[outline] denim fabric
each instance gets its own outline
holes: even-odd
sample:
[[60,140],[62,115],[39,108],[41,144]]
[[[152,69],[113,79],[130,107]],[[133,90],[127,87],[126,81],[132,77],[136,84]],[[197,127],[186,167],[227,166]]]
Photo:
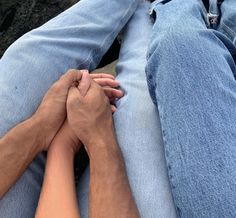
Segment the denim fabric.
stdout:
[[95,69],[103,55],[110,46],[119,32],[124,26],[133,14],[138,4],[139,0],[125,0],[117,1],[113,0],[108,4],[98,1],[83,0],[39,28],[32,31],[26,34],[14,43],[5,53],[0,62],[0,84],[1,89],[0,96],[1,113],[0,123],[4,123],[0,128],[0,135],[2,135],[10,128],[26,118],[34,112],[45,93],[52,83],[56,80],[66,71],[70,68],[87,68],[91,70]]
[[[102,0],[95,1],[84,0],[41,27],[28,33],[11,46],[0,61],[0,134],[2,135],[10,128],[33,113],[37,107],[44,94],[53,82],[58,79],[60,75],[70,68],[85,68],[94,69],[105,52],[116,36],[131,17],[136,9],[139,1],[123,0],[106,2]],[[124,30],[122,46],[117,70],[120,83],[126,94],[117,104],[118,109],[114,116],[115,125],[118,139],[126,164],[129,179],[133,193],[142,217],[152,218],[161,217],[176,217],[175,209],[171,195],[163,149],[163,143],[161,135],[159,116],[149,96],[145,76],[146,53],[150,33],[152,26],[148,13],[149,3],[142,3]],[[44,155],[40,155],[33,162],[15,186],[11,189],[0,203],[0,218],[30,218],[34,216],[42,183],[45,160]],[[87,217],[89,171],[87,170],[81,179],[78,189],[78,196],[82,217]]]
[[[112,43],[117,35],[131,17],[137,7],[139,0],[110,0],[108,4],[102,0],[98,1],[83,0],[78,3],[69,9],[42,26],[26,34],[14,43],[5,53],[0,62],[0,136],[4,135],[7,131],[21,121],[30,116],[37,108],[43,96],[50,86],[65,72],[70,68],[87,68],[91,70],[95,69],[101,58]],[[42,182],[45,159],[44,155],[39,155],[17,183],[6,195],[0,202],[0,218],[29,218],[34,217],[35,208],[36,208]]]
[[208,13],[200,0],[165,0],[153,2],[155,23],[153,29],[148,55],[148,61],[146,69],[148,83],[151,96],[159,111],[169,178],[173,196],[179,217],[220,217],[231,218],[236,217],[236,110],[236,85],[235,76],[236,70],[233,55],[236,50],[235,45],[236,1],[232,0],[218,1],[210,1],[210,9]]
[[[117,66],[117,78],[126,94],[124,97],[117,102],[118,109],[114,116],[115,125],[118,141],[125,160],[129,181],[131,185],[133,194],[142,217],[147,218],[169,218],[176,217],[175,209],[170,191],[169,182],[167,178],[167,172],[163,149],[163,143],[161,134],[159,116],[150,98],[147,87],[145,74],[146,56],[150,33],[152,28],[152,24],[149,18],[148,10],[151,3],[142,3],[138,8],[132,18],[122,32],[123,37],[118,65]],[[87,170],[78,188],[78,194],[80,203],[82,210],[82,217],[87,217],[88,186],[89,180],[89,171]]]

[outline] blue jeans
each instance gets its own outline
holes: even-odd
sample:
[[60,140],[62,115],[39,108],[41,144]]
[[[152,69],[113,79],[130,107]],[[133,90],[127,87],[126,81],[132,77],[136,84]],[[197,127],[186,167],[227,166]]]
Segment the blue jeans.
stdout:
[[[41,27],[26,34],[12,45],[6,52],[0,62],[0,135],[4,134],[9,129],[33,113],[36,109],[46,91],[68,68],[87,68],[91,70],[95,69],[104,54],[120,31],[122,30],[123,34],[122,47],[120,53],[119,62],[117,67],[118,79],[126,95],[117,102],[118,111],[114,114],[114,119],[118,140],[125,160],[129,181],[140,212],[142,217],[152,218],[161,217],[177,217],[170,189],[164,155],[159,116],[149,96],[145,74],[146,54],[152,23],[149,18],[148,11],[150,3],[136,0],[110,0],[109,3],[103,0],[92,1],[88,0],[82,0],[71,8]],[[45,158],[41,153],[33,162],[15,185],[0,202],[0,218],[33,218],[37,204],[42,183],[45,163]],[[82,217],[87,217],[88,207],[88,196],[89,170],[88,168],[80,180],[77,192]]]
[[160,116],[163,138],[169,178],[178,216],[183,217],[220,217],[231,218],[236,217],[236,115],[235,111],[236,105],[236,69],[233,57],[236,53],[236,0],[219,1],[215,0],[210,1],[210,13],[206,12],[201,0],[160,0],[153,3],[153,18],[155,18],[148,54],[148,61],[146,69],[148,83],[151,96],[158,109]]

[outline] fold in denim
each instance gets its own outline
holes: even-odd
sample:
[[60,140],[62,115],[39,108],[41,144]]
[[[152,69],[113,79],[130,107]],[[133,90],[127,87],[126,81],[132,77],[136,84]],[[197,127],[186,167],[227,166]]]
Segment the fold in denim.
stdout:
[[[108,2],[101,0],[96,1],[82,0],[79,3],[42,26],[26,34],[13,44],[6,52],[0,62],[0,135],[4,134],[12,127],[34,113],[46,91],[68,68],[76,68],[80,69],[87,68],[91,70],[95,69],[101,58],[124,26],[121,52],[117,69],[118,79],[125,92],[125,96],[117,102],[117,112],[113,115],[119,144],[123,154],[132,191],[142,217],[150,218],[163,217],[176,217],[175,209],[172,198],[163,151],[163,143],[161,135],[159,116],[149,96],[145,76],[146,52],[152,24],[149,18],[148,11],[150,3],[141,1],[121,0],[117,1],[112,0]],[[46,157],[41,153],[32,163],[23,175],[0,202],[0,218],[30,218],[34,216],[38,201],[43,178]],[[89,171],[86,170],[77,189],[80,208],[82,217],[88,217],[88,195]]]
[[[31,116],[36,110],[44,95],[51,85],[63,74],[70,68],[85,69],[94,70],[104,54],[110,46],[120,31],[125,25],[136,10],[139,0],[111,0],[108,2],[101,0],[96,1],[82,0],[72,7],[40,27],[27,33],[9,47],[0,61],[0,136],[2,136],[11,128],[23,120]],[[45,156],[41,153],[32,163],[23,175],[0,202],[0,218],[29,218],[33,217],[36,209],[42,183],[45,163]]]
[[148,52],[148,61],[146,69],[148,83],[150,94],[158,109],[160,116],[162,132],[168,171],[173,197],[177,210],[178,216],[186,218],[193,217],[224,217],[231,218],[236,217],[236,116],[235,110],[236,106],[236,84],[235,77],[236,69],[233,55],[235,55],[236,7],[236,1],[210,1],[210,8],[217,16],[212,25],[208,26],[207,12],[200,0],[174,0],[154,2],[154,9],[156,17]]
[[[116,70],[117,74],[117,79],[125,92],[125,96],[116,103],[117,109],[114,115],[115,126],[118,142],[122,152],[125,161],[127,172],[133,195],[137,204],[141,217],[148,218],[172,218],[176,217],[175,207],[173,201],[167,174],[167,168],[164,155],[164,151],[160,123],[159,115],[149,95],[147,85],[145,71],[147,50],[153,25],[149,16],[149,12],[150,2],[140,4],[129,22],[122,31],[121,49]],[[89,169],[87,169],[78,187],[78,198],[82,217],[88,217],[88,207],[89,177]]]

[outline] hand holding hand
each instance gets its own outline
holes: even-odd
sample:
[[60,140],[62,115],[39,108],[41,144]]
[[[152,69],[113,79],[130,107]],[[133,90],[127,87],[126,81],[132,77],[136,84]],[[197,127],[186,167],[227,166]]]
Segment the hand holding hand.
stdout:
[[114,135],[114,130],[112,117],[112,113],[108,97],[104,93],[103,89],[95,82],[92,80],[87,72],[84,72],[82,78],[78,87],[72,87],[69,92],[67,103],[67,111],[68,121],[70,126],[77,136],[83,143],[86,147],[89,154],[93,144],[97,144],[100,140],[109,139],[108,135]]
[[[114,100],[123,96],[123,92],[119,90],[115,89],[119,84],[112,75],[108,74],[91,74],[89,75],[91,79],[90,80],[88,76],[84,75],[80,84],[78,87],[82,95],[86,95],[88,91],[89,87],[90,88],[92,79],[101,86],[104,92],[109,99],[110,97],[110,102]],[[68,120],[66,120],[58,133],[54,139],[52,144],[56,147],[64,147],[61,149],[66,150],[68,150],[74,154],[78,152],[81,147],[82,144],[74,132],[71,128],[68,123]],[[80,71],[82,72],[88,75],[88,71],[84,70]],[[114,111],[116,106],[112,105],[111,106],[112,111]]]
[[69,90],[72,86],[80,80],[82,76],[82,72],[75,70],[70,70],[64,75],[56,82],[53,85],[48,91],[44,97],[39,107],[33,117],[38,120],[41,125],[42,138],[43,136],[45,142],[42,146],[42,150],[47,150],[52,140],[62,125],[65,120],[66,116],[66,103]]
[[90,76],[94,81],[102,87],[105,94],[108,97],[111,104],[111,108],[113,113],[116,111],[116,107],[114,105],[115,100],[120,98],[124,96],[124,92],[116,88],[120,87],[119,86],[119,82],[114,79],[116,78],[112,75],[104,73],[100,74],[102,73],[97,74],[91,73]]
[[[40,121],[42,132],[44,139],[45,144],[41,146],[43,150],[47,150],[50,144],[65,120],[66,116],[66,103],[68,95],[69,89],[73,86],[77,86],[81,80],[84,70],[81,71],[77,70],[70,70],[64,75],[56,82],[53,85],[48,91],[44,97],[39,107],[34,116],[37,120],[41,120]],[[123,96],[123,92],[115,88],[119,86],[119,84],[112,75],[106,74],[90,74],[89,78],[92,79],[100,85],[101,85],[103,89],[105,94],[106,94],[112,103],[115,99]],[[90,85],[87,88],[83,86],[83,82],[80,86],[81,93],[85,95]],[[115,106],[111,105],[113,113],[115,110]],[[88,75],[88,71],[86,71],[86,75]]]

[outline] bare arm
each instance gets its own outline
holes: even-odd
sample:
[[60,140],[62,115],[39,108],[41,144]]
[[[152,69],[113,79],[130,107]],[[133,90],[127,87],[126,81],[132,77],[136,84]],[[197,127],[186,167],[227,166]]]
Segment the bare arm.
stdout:
[[[66,120],[63,126],[58,133],[49,148],[45,175],[43,185],[39,202],[36,214],[36,218],[44,218],[48,217],[53,218],[64,218],[66,217],[75,218],[79,217],[79,210],[77,202],[74,178],[73,162],[75,153],[78,151],[81,146],[81,144],[77,137],[71,129]],[[102,86],[116,86],[117,82],[112,78],[108,75],[103,74],[101,75],[96,75],[90,76],[96,79],[94,80]],[[91,83],[90,78],[86,77],[82,77],[80,84],[80,88],[81,92],[85,95],[89,88]],[[111,97],[113,96],[118,97],[122,94],[117,90],[110,88],[109,91]]]
[[[0,140],[0,200],[3,196],[22,174],[26,168],[40,151],[47,150],[51,142],[63,123],[66,117],[66,104],[69,88],[74,84],[79,82],[83,73],[77,70],[76,70],[70,70],[57,81],[48,91],[34,116],[18,125],[10,131],[3,137]],[[114,89],[118,84],[111,75],[104,74],[94,74],[90,76],[95,79],[101,86],[105,86],[104,90],[109,97],[119,97],[123,93],[115,89]]]
[[133,198],[128,180],[126,173],[125,166],[121,153],[114,136],[112,132],[108,133],[107,131],[106,138],[101,137],[95,141],[98,142],[91,144],[86,147],[94,147],[90,151],[90,182],[89,205],[89,213],[91,218],[105,217],[124,218],[136,218],[140,216]]
[[15,127],[2,138],[0,140],[0,199],[16,181],[22,174],[26,168],[37,154],[42,150],[46,150],[64,121],[66,116],[66,104],[68,92],[73,83],[80,80],[82,73],[78,71],[72,70],[63,76],[49,89],[37,111],[33,117],[23,122]]
[[46,168],[44,180],[39,202],[36,214],[36,218],[63,218],[67,217],[74,218],[80,218],[79,211],[77,202],[75,185],[74,170],[73,164],[75,152],[79,149],[81,145],[77,138],[70,135],[68,123],[66,122],[62,128],[53,141],[50,147],[48,152]]
[[109,101],[104,94],[99,86],[92,81],[91,82],[91,86],[86,96],[81,95],[80,88],[71,88],[69,94],[67,104],[68,120],[71,127],[86,147],[88,153],[90,158],[90,183],[89,206],[89,214],[90,218],[110,217],[119,218],[135,218],[139,217],[139,213],[132,195],[127,176],[123,159],[120,150],[116,141]]
[[42,133],[39,127],[40,125],[38,120],[34,118],[30,118],[14,128],[7,134],[2,138],[0,140],[0,200],[5,193],[15,182],[21,175],[39,151],[42,150],[42,146],[44,142],[43,140]]

